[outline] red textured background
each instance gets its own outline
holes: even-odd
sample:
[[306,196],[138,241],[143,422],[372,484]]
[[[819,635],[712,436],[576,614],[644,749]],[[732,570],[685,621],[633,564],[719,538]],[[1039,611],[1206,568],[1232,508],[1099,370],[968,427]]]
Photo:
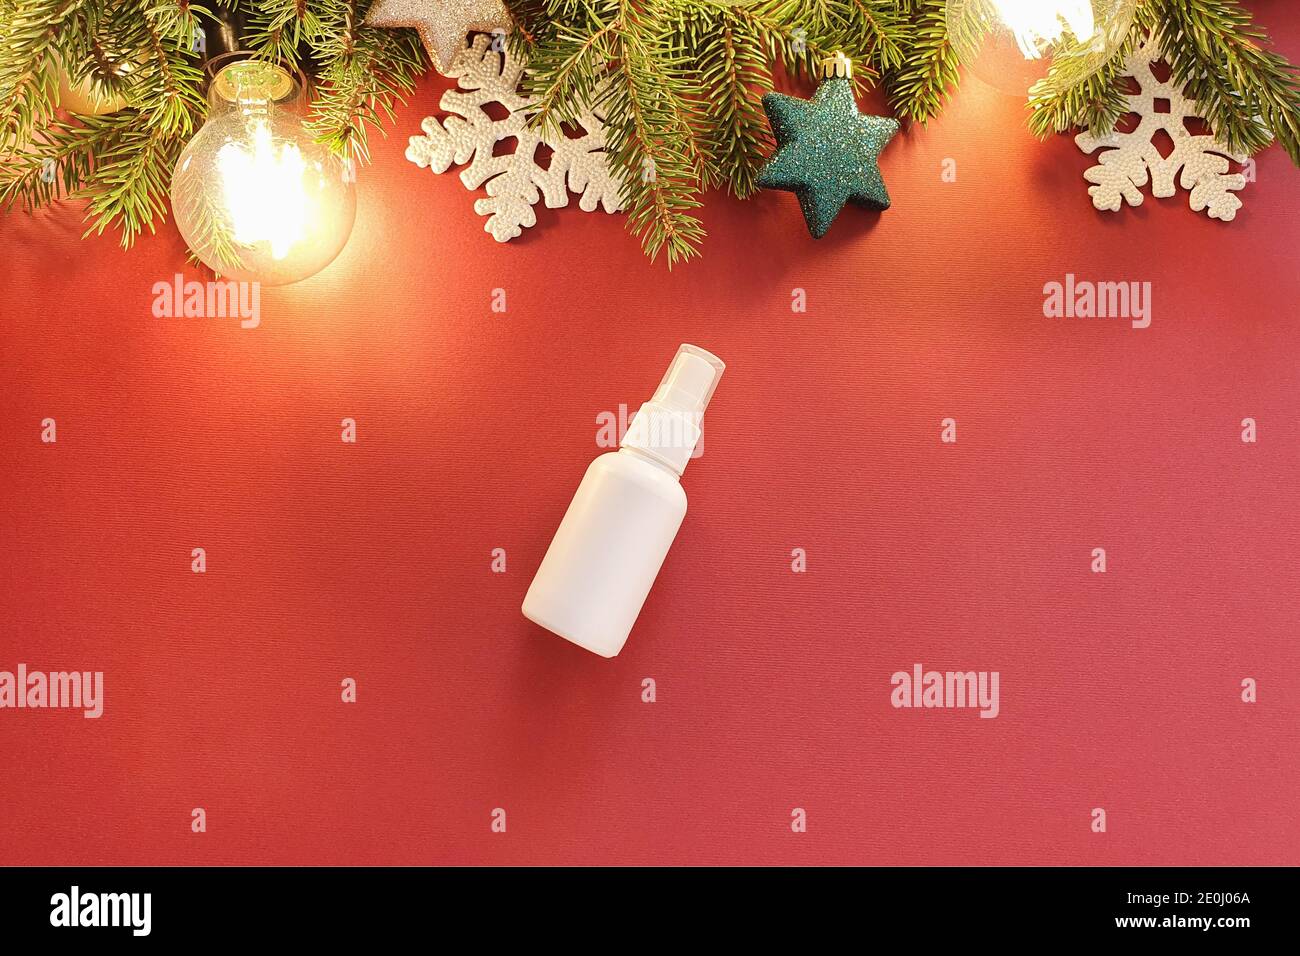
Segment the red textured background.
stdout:
[[[969,80],[940,121],[895,139],[882,162],[895,207],[880,216],[850,209],[820,244],[807,239],[794,197],[709,198],[705,259],[669,272],[645,261],[618,217],[539,209],[539,226],[508,246],[492,242],[458,180],[416,168],[401,153],[446,81],[423,84],[361,178],[358,226],[342,257],[318,278],[263,294],[260,329],[227,320],[153,318],[151,284],[185,268],[183,244],[169,226],[124,254],[110,238],[82,241],[77,210],[0,218],[0,668],[104,670],[106,711],[97,722],[68,711],[0,710],[0,863],[974,863],[1185,864],[1300,863],[1300,573],[1297,569],[1300,175],[1278,149],[1263,154],[1236,222],[1224,225],[1188,211],[1185,194],[1110,216],[1092,210],[1081,173],[1093,162],[1064,137],[1039,145],[1022,129],[1022,105]],[[692,509],[624,653],[607,662],[545,633],[518,613],[531,576],[595,447],[596,413],[646,399],[680,341],[714,349],[729,365],[708,417],[707,453],[684,476]],[[913,665],[1001,672],[1001,715],[891,709],[889,675]],[[1154,323],[1044,319],[1041,287],[1069,272],[1089,280],[1153,282]],[[1279,2],[1256,5],[1289,54],[1300,55],[1300,22]],[[358,444],[339,442],[341,418],[358,420]],[[1092,547],[1107,549],[1109,573],[1089,572]],[[342,678],[358,679],[359,702],[339,702]],[[939,442],[942,418],[958,420],[958,444]],[[208,573],[190,573],[191,548],[207,549]],[[1091,808],[1107,808],[1108,833],[1090,832]],[[1259,681],[1259,703],[1240,702],[1243,677]],[[58,444],[41,444],[42,418],[58,420]],[[791,808],[808,810],[808,833],[790,832]],[[1259,421],[1258,444],[1239,441],[1245,416]],[[489,832],[494,807],[507,808],[508,833]],[[808,573],[790,572],[791,549],[807,549]],[[492,548],[507,549],[508,573],[490,572]],[[807,290],[808,313],[791,314],[792,288]],[[208,832],[190,833],[192,808],[206,808]],[[658,702],[641,703],[642,678],[657,680]],[[508,313],[489,311],[496,287],[507,289]],[[940,181],[943,159],[956,160],[957,182]]]

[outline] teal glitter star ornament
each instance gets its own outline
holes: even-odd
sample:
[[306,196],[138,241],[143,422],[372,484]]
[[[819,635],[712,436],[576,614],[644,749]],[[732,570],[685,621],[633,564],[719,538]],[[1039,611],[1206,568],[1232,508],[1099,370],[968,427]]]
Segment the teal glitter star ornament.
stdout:
[[812,238],[822,238],[847,202],[878,210],[889,208],[890,200],[878,166],[878,157],[899,128],[898,120],[859,113],[851,82],[851,62],[839,52],[823,63],[823,80],[810,101],[768,92],[762,102],[779,148],[761,170],[757,183],[761,187],[794,192],[798,198]]

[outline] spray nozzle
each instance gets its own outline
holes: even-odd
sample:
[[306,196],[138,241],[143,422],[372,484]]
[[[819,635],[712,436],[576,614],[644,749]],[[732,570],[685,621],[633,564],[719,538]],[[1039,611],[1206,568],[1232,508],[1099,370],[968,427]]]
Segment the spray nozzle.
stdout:
[[631,423],[621,445],[645,452],[681,474],[698,443],[701,433],[700,423],[725,367],[724,363],[711,353],[696,346],[683,344],[679,349],[654,395],[640,410]]
[[696,346],[682,344],[650,402],[675,409],[702,415],[706,409],[725,367],[724,363],[711,353]]

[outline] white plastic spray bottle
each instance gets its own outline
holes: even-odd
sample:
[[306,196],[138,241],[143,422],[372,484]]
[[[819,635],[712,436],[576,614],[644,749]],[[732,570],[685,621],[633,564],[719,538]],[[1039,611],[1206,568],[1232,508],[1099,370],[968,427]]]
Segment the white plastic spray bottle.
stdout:
[[522,608],[524,616],[558,635],[603,657],[614,657],[621,651],[684,518],[688,502],[679,479],[701,435],[700,422],[725,366],[716,356],[695,346],[682,344],[653,397],[638,410],[617,450],[600,456],[588,468],[526,595]]

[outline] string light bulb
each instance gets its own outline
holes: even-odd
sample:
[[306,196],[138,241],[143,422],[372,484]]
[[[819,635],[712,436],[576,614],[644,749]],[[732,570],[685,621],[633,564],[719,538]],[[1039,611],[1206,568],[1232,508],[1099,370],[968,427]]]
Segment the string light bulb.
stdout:
[[1001,91],[1024,96],[1032,85],[1047,76],[1051,65],[1068,59],[1071,80],[1076,82],[1096,72],[1119,47],[1131,28],[1138,0],[946,0],[945,19],[948,34],[959,60],[977,77]]
[[315,142],[300,113],[302,85],[287,69],[261,59],[239,58],[218,65],[209,88],[209,119],[182,152],[173,174],[170,194],[177,225],[193,253],[219,275],[277,285],[304,279],[326,267],[344,247],[356,216],[353,168]]
[[1040,59],[1051,46],[1068,34],[1074,37],[1090,38],[1096,29],[1091,0],[1072,0],[1068,2],[1042,3],[1031,0],[992,0],[998,16],[1011,32],[1020,50],[1026,59]]

